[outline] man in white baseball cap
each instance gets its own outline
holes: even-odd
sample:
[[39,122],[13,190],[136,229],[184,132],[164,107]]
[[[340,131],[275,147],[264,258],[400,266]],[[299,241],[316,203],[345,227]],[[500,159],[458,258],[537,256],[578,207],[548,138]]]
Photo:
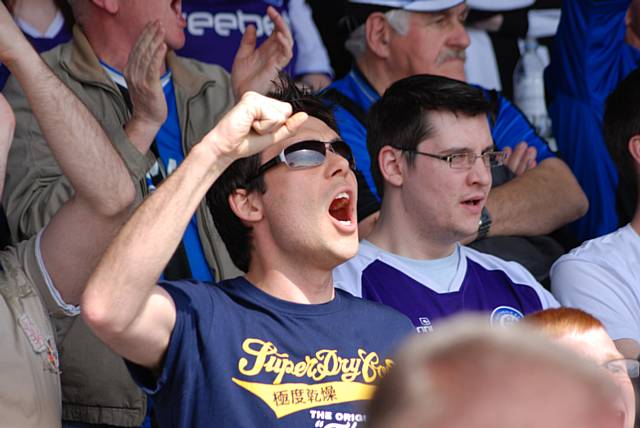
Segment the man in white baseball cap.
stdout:
[[[464,27],[468,7],[462,0],[349,0],[346,21],[350,34],[345,46],[354,57],[354,66],[350,73],[330,86],[326,96],[337,103],[335,114],[342,136],[352,147],[358,168],[362,173],[371,192],[377,197],[377,191],[370,172],[370,159],[367,152],[365,117],[370,107],[394,81],[416,74],[434,74],[465,81],[464,62],[469,39]],[[504,173],[508,178],[494,177],[494,187],[486,204],[477,233],[468,238],[466,242],[499,235],[501,242],[508,236],[530,237],[548,234],[583,215],[588,208],[588,201],[566,164],[554,154],[521,113],[507,100],[498,93],[485,91],[486,97],[493,102],[495,107],[489,116],[493,138],[497,149],[509,152]],[[528,243],[512,245],[499,242],[480,249],[511,260],[516,260],[528,267],[541,282],[546,279],[551,262],[543,259],[553,252],[545,243],[545,251],[513,254]],[[377,199],[364,200],[361,193],[359,204],[362,238],[376,217],[380,205]]]

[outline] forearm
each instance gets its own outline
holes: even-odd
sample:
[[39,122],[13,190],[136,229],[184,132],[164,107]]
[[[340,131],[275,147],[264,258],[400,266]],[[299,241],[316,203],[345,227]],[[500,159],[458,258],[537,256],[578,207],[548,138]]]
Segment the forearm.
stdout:
[[73,185],[75,192],[75,197],[86,201],[96,213],[108,216],[119,213],[128,208],[134,197],[134,189],[129,173],[99,123],[78,98],[53,73],[32,49],[27,49],[19,59],[9,66],[18,80],[48,144],[60,166]]
[[125,331],[142,311],[164,267],[169,260],[182,238],[184,231],[194,212],[210,187],[228,164],[225,160],[219,159],[209,150],[200,144],[195,146],[181,165],[135,212],[110,245],[90,279],[82,299],[83,311],[86,317],[93,320],[92,324],[115,333]]
[[491,190],[486,206],[492,218],[492,223],[489,236],[531,236],[547,234],[585,214],[588,208],[588,201],[577,181],[564,162],[556,158],[548,158],[536,167],[506,183]]

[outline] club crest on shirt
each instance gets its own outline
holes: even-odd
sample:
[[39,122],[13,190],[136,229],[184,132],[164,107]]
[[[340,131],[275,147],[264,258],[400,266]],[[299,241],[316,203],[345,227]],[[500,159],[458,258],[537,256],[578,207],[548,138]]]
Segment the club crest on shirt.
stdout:
[[490,319],[491,325],[494,326],[506,327],[511,325],[520,321],[524,316],[520,311],[512,307],[508,306],[500,306],[495,308],[491,314]]

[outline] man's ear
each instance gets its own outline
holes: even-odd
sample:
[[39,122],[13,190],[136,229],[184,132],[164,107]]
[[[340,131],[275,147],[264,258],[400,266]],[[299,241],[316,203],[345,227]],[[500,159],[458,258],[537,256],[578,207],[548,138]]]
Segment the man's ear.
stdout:
[[237,188],[228,196],[228,201],[231,211],[242,221],[248,223],[254,223],[260,221],[263,217],[263,204],[258,191],[248,191],[242,188]]
[[380,170],[385,183],[389,183],[391,186],[398,187],[402,185],[404,180],[405,166],[401,150],[395,148],[390,146],[384,146],[380,151],[378,155],[378,161]]
[[637,166],[640,166],[640,134],[637,134],[632,136],[629,140],[628,145],[628,149],[634,161]]
[[392,29],[388,23],[385,15],[381,12],[375,12],[369,15],[365,23],[365,35],[368,48],[377,56],[382,58],[386,58],[390,55],[389,43]]
[[[113,15],[115,15],[119,11],[120,1],[118,0],[91,0],[94,5],[100,8]],[[78,0],[81,1],[87,1],[85,0]]]

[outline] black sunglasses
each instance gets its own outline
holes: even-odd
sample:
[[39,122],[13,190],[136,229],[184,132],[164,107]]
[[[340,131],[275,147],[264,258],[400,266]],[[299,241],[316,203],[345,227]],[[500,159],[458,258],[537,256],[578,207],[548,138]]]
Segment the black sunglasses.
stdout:
[[295,143],[282,150],[279,154],[260,166],[257,173],[247,181],[253,180],[261,175],[269,169],[281,163],[285,164],[290,168],[297,169],[308,168],[318,166],[325,162],[327,149],[347,160],[351,169],[355,169],[355,164],[352,152],[348,144],[341,140],[326,142],[314,140],[308,140]]

